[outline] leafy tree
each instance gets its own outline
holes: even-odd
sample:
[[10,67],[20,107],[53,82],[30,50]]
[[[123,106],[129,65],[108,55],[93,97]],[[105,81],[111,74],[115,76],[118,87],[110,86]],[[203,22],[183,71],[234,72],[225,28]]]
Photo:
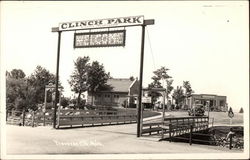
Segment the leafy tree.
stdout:
[[[34,92],[34,88],[28,84],[27,79],[28,78],[22,77],[26,74],[16,74],[17,75],[22,75],[20,76],[10,76],[10,74],[6,77],[6,94],[7,110],[14,108],[18,110],[22,110],[24,108],[28,109],[29,108],[33,108],[34,106],[34,104],[32,104],[32,101],[34,101],[34,97],[35,93]],[[8,72],[11,73],[15,73],[17,72]],[[23,73],[21,72],[20,72],[18,73]]]
[[[73,72],[69,81],[70,87],[71,85],[71,90],[78,94],[77,103],[77,105],[79,105],[81,101],[81,96],[85,91],[89,91],[92,95],[97,91],[110,89],[110,87],[106,83],[109,78],[111,78],[110,73],[106,73],[103,65],[101,63],[100,65],[98,61],[93,61],[91,65],[89,62],[90,58],[88,57],[79,57],[74,64],[75,68]],[[93,95],[92,97],[92,106],[93,104]]]
[[[35,95],[35,99],[33,103],[37,104],[42,103],[44,102],[45,92],[45,86],[51,83],[55,84],[56,78],[56,76],[44,68],[40,66],[37,66],[34,72],[28,77],[27,82],[28,80],[28,85],[32,86],[34,89]],[[60,86],[60,81],[59,84]],[[47,96],[50,97],[52,96]]]
[[23,86],[24,82],[24,80],[15,79],[10,77],[7,77],[6,80],[6,103],[7,103],[6,107],[8,107],[5,109],[9,110],[13,108],[20,109],[21,107],[20,100],[20,96],[21,98],[20,94],[22,91]]
[[[170,80],[168,79],[172,77],[168,75],[167,72],[168,70],[170,70],[165,67],[161,67],[161,68],[156,70],[156,71],[152,72],[154,73],[154,76],[150,78],[154,81],[152,82],[148,85],[149,90],[151,88],[164,88],[164,87],[161,82],[161,80],[166,81],[167,83],[166,89],[167,91],[167,98],[168,96],[168,92],[169,94],[172,90],[173,89],[171,85],[172,85],[173,80]],[[152,97],[152,101],[154,105],[157,100],[158,98],[159,97],[162,95],[158,92],[154,91],[149,91],[149,95]]]
[[90,67],[89,66],[88,75],[87,83],[88,85],[88,90],[92,95],[92,106],[93,104],[93,96],[95,92],[103,90],[110,90],[111,88],[112,87],[106,84],[108,79],[110,78],[110,74],[105,72],[104,66],[97,61],[93,61]]
[[132,76],[131,75],[129,79],[131,80],[129,81],[134,81],[136,79]]
[[194,92],[191,87],[191,85],[189,81],[183,81],[183,88],[185,89],[185,93],[184,94],[185,98],[184,101],[185,101],[193,94],[191,93],[195,93]]
[[82,93],[88,90],[88,86],[87,82],[88,76],[88,71],[90,67],[89,60],[91,59],[87,56],[88,57],[81,57],[77,58],[77,59],[74,63],[75,67],[73,72],[71,76],[69,77],[72,78],[68,81],[71,87],[71,90],[78,94],[77,103],[77,105],[79,105]]
[[18,69],[14,69],[10,72],[6,72],[7,77],[6,78],[6,91],[7,109],[13,108],[13,107],[20,110],[21,109],[25,108],[26,109],[31,109],[36,110],[39,103],[43,103],[44,101],[44,95],[45,85],[46,85],[51,81],[55,82],[55,76],[45,69],[40,66],[37,66],[34,72],[31,76],[25,78],[25,74],[22,70]]
[[172,96],[175,101],[176,106],[179,110],[180,106],[180,105],[183,101],[185,97],[184,92],[181,86],[177,86],[177,87],[174,91]]
[[171,80],[166,80],[167,84],[167,90],[166,88],[167,94],[167,98],[169,98],[169,96],[171,93],[174,87],[172,86],[173,80],[174,79],[169,79]]
[[10,77],[17,79],[21,79],[25,77],[26,76],[24,72],[20,69],[13,69],[10,73]]
[[[162,96],[159,92],[155,91],[149,90],[148,95],[152,98],[153,107],[156,101],[157,101],[158,97]],[[164,88],[162,86],[154,87],[154,84],[152,83],[148,85],[148,87],[149,89],[156,88]]]
[[61,104],[63,107],[67,107],[68,106],[70,102],[70,98],[66,97],[62,97],[61,100]]

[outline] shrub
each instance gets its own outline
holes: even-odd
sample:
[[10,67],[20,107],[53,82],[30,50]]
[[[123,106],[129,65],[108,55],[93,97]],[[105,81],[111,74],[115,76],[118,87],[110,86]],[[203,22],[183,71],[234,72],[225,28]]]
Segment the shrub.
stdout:
[[242,106],[239,112],[240,113],[244,113]]

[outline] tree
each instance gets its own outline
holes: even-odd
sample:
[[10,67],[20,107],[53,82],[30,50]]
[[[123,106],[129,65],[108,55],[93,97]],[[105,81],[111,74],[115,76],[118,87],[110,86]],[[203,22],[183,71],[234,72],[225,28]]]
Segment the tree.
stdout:
[[185,97],[184,92],[183,94],[183,90],[181,86],[177,86],[177,87],[174,91],[172,96],[175,101],[177,109],[181,108],[180,107],[180,105],[183,101]]
[[44,102],[45,86],[46,85],[50,82],[55,82],[55,75],[51,74],[49,71],[44,68],[40,67],[42,66],[37,66],[34,72],[29,77],[25,77],[25,73],[20,69],[14,69],[10,72],[6,72],[6,93],[7,105],[7,109],[13,108],[13,107],[19,110],[24,108],[27,109],[31,109],[36,110],[39,103],[43,103]]
[[100,65],[98,61],[93,61],[91,66],[89,62],[90,58],[88,57],[79,57],[74,64],[75,68],[73,72],[69,81],[70,87],[71,85],[71,90],[78,94],[77,103],[77,105],[79,105],[81,101],[81,96],[83,92],[88,91],[92,94],[92,106],[93,104],[93,95],[96,91],[105,90],[109,90],[110,88],[111,87],[106,84],[108,79],[111,78],[110,73],[106,73],[103,65],[101,63]]
[[12,77],[7,77],[6,80],[6,109],[9,110],[13,108],[18,109],[22,108],[21,105],[21,95],[23,95],[22,90],[23,92],[24,84],[24,80],[20,79],[10,78]]
[[71,90],[78,94],[77,103],[77,105],[79,105],[82,93],[88,90],[88,86],[87,82],[88,76],[88,71],[90,67],[89,60],[91,59],[87,56],[88,57],[81,57],[77,58],[77,59],[74,63],[74,70],[71,76],[70,75],[71,79],[68,81],[71,87]]
[[169,79],[170,78],[172,77],[168,75],[167,72],[168,70],[170,70],[165,67],[161,67],[161,68],[156,70],[156,71],[153,72],[154,74],[153,78],[152,76],[154,86],[157,88],[159,88],[163,87],[160,81],[163,80],[163,82]]
[[24,78],[26,76],[24,72],[20,69],[13,69],[9,74],[9,75],[11,78],[20,79]]
[[[32,103],[37,104],[42,103],[44,102],[45,92],[45,86],[51,83],[55,84],[56,78],[56,76],[44,68],[38,65],[33,73],[27,79],[27,83],[28,85],[33,87],[34,89],[34,97],[35,95],[34,102]],[[59,84],[60,86],[60,81]]]
[[242,107],[241,106],[239,113],[244,113],[244,111]]
[[28,84],[27,79],[23,71],[19,69],[15,69],[10,72],[5,72],[7,73],[6,82],[6,103],[7,101],[6,109],[9,110],[13,108],[18,109],[16,110],[21,110],[24,108],[28,109],[29,108],[33,108],[32,101],[34,101],[34,94],[35,96],[34,88]]
[[129,77],[130,81],[134,81],[136,79],[132,76]]
[[195,93],[194,92],[191,87],[191,85],[189,81],[183,81],[183,87],[185,90],[184,97],[185,95],[184,104],[186,104],[187,99],[193,94],[191,93]]
[[[162,79],[163,83],[165,80],[167,83],[166,89],[167,91],[167,98],[168,96],[168,92],[169,94],[172,90],[172,86],[171,86],[173,81],[170,80],[168,79],[172,77],[168,75],[167,72],[168,70],[170,70],[165,67],[161,67],[161,68],[156,70],[156,71],[152,72],[154,73],[154,76],[150,78],[154,81],[152,82],[148,85],[149,90],[151,88],[164,88],[164,87],[161,82]],[[159,92],[153,91],[149,91],[149,94],[152,98],[153,106],[157,100],[161,95]]]
[[174,87],[172,86],[173,80],[174,79],[169,79],[171,80],[166,80],[167,84],[167,90],[166,88],[167,94],[167,98],[169,98],[169,96],[171,93]]
[[112,87],[106,84],[108,79],[110,78],[110,74],[105,72],[105,70],[103,64],[99,64],[99,62],[94,60],[89,68],[88,73],[87,85],[88,83],[88,90],[92,95],[92,106],[93,104],[93,96],[96,91],[110,90],[111,88]]
[[63,107],[67,107],[68,106],[70,102],[70,98],[66,97],[62,97],[61,100],[61,104]]

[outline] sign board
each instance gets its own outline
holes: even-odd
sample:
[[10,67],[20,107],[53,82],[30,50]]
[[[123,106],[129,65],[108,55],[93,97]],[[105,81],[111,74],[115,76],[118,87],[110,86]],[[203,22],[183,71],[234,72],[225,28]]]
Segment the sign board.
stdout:
[[121,46],[125,46],[125,34],[126,34],[125,30],[116,30],[112,31],[92,32],[79,33],[75,33],[74,36],[74,48],[81,48],[98,47],[104,47]]
[[89,20],[80,21],[68,22],[59,23],[59,31],[76,30],[88,29],[99,28],[119,27],[127,26],[131,26],[142,25],[144,22],[144,16],[132,16],[130,17],[111,18],[107,19]]
[[152,103],[152,101],[151,97],[142,97],[142,103]]
[[208,99],[214,99],[216,97],[212,95],[203,95],[200,97]]

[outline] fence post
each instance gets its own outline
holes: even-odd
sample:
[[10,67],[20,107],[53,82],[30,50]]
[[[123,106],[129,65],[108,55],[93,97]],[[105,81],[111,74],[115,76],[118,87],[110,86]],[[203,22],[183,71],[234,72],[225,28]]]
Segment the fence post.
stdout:
[[25,124],[25,109],[23,109],[23,114],[22,112],[23,116],[22,119],[23,117],[23,127]]
[[45,126],[45,112],[43,112],[43,126]]
[[151,130],[152,126],[150,124],[150,130],[149,135],[151,135]]
[[172,124],[170,122],[169,127],[169,142],[171,142],[172,141],[171,136],[172,128]]
[[230,138],[229,148],[231,151],[232,147],[232,137],[233,137],[231,133],[230,135],[229,139]]
[[34,127],[34,120],[35,116],[34,118],[35,115],[33,110],[32,112],[32,127]]
[[192,137],[193,125],[190,125],[190,131],[189,144],[192,145]]

